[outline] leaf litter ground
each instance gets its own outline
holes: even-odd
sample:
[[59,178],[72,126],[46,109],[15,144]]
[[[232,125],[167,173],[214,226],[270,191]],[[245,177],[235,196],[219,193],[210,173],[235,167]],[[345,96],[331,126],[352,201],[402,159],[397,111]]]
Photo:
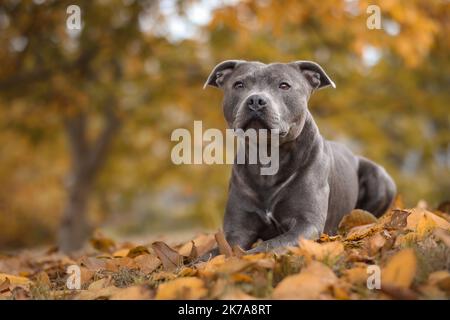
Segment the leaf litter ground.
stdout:
[[[354,210],[342,219],[337,236],[322,235],[317,241],[299,239],[298,246],[284,248],[281,252],[246,255],[239,247],[230,247],[220,231],[215,234],[201,234],[188,243],[170,244],[160,241],[145,245],[139,245],[131,243],[118,243],[97,233],[91,240],[90,248],[80,253],[68,256],[51,249],[44,251],[26,251],[13,255],[0,255],[0,299],[207,299],[446,299],[450,298],[450,217],[448,213],[437,210],[432,212],[420,206],[412,209],[392,209],[379,219],[362,210]],[[79,266],[81,288],[76,290],[67,289],[67,268],[72,265]],[[380,289],[369,289],[367,283],[369,276],[373,274],[373,265],[379,267],[381,278]],[[221,254],[202,263],[196,259],[218,245]]]

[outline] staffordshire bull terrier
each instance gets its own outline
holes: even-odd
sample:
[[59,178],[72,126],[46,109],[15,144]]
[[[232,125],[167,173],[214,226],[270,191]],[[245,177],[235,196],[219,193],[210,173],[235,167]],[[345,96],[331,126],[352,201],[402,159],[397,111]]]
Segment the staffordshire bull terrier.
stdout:
[[[344,145],[324,139],[308,109],[308,100],[316,90],[335,85],[319,64],[309,61],[298,61],[290,63],[274,63],[268,64],[238,60],[230,60],[219,63],[213,70],[204,84],[222,89],[224,93],[223,112],[229,127],[235,129],[277,129],[279,133],[279,169],[275,175],[261,175],[260,164],[233,164],[228,198],[224,218],[223,229],[227,240],[231,246],[238,245],[249,253],[262,252],[297,244],[299,237],[313,239],[319,237],[321,233],[335,234],[339,223],[344,215],[356,208],[366,210],[378,217],[386,211],[393,201],[396,191],[395,183],[383,167],[363,157],[355,155]],[[258,239],[264,240],[257,247],[250,249]]]

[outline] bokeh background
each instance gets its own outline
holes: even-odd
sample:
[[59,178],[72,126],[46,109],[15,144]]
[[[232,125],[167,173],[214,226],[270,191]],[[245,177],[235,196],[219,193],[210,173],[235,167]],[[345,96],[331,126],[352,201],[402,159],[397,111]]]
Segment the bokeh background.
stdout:
[[[202,86],[214,64],[227,59],[271,61],[313,60],[321,64],[337,85],[337,89],[321,90],[311,98],[310,108],[325,137],[344,142],[355,151],[379,162],[394,176],[406,206],[412,206],[424,198],[432,208],[450,197],[450,38],[450,3],[444,0],[376,1],[352,0],[258,0],[238,1],[172,0],[156,1],[134,0],[63,1],[41,0],[1,0],[0,8],[0,249],[7,250],[56,243],[66,250],[77,249],[97,227],[119,237],[171,234],[219,227],[222,217],[230,169],[229,165],[172,165],[170,133],[177,128],[193,129],[193,120],[203,120],[203,128],[226,128],[220,107],[221,93],[213,88],[202,90]],[[77,31],[66,30],[67,6],[75,4],[81,8],[82,29]],[[380,6],[382,29],[367,29],[367,7],[372,4]]]

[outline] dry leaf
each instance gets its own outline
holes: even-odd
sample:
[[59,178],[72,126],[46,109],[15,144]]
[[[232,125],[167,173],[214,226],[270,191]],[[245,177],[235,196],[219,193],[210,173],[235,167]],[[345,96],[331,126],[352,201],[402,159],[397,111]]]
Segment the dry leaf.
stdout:
[[106,277],[99,280],[93,282],[88,286],[88,290],[92,291],[95,290],[99,290],[107,287],[111,285],[112,281],[110,277]]
[[36,275],[36,280],[35,278],[36,283],[42,286],[46,286],[50,288],[51,287],[51,283],[50,279],[48,275],[44,270]]
[[148,300],[152,298],[152,295],[150,291],[144,286],[131,286],[131,287],[120,289],[116,291],[110,296],[110,300]]
[[382,287],[388,284],[389,288],[394,287],[405,288],[405,289],[409,288],[413,280],[416,273],[417,265],[417,260],[413,249],[405,249],[400,251],[393,256],[389,259],[386,265],[382,270],[381,275]]
[[384,246],[386,242],[386,238],[380,233],[376,233],[368,238],[367,241],[367,247],[369,255],[373,256],[374,255]]
[[125,248],[121,249],[120,249],[116,251],[112,254],[114,258],[115,257],[126,257],[128,254],[130,250],[131,249]]
[[348,269],[343,271],[343,275],[346,280],[352,284],[357,285],[359,285],[367,283],[368,274],[367,271],[367,266],[363,267],[362,266],[360,267],[356,267]]
[[75,296],[75,298],[73,299],[80,300],[98,300],[96,299],[103,300],[108,299],[120,290],[120,289],[114,286],[110,286],[96,290],[81,290],[79,294]]
[[202,280],[198,278],[194,277],[185,277],[183,278],[179,278],[160,285],[157,290],[156,299],[199,299],[207,295],[207,291]]
[[144,254],[135,258],[134,260],[138,267],[143,273],[148,274],[152,272],[158,268],[161,264],[161,260],[154,256],[149,254]]
[[409,216],[410,212],[405,210],[400,210],[396,209],[394,210],[393,210],[390,216],[390,220],[385,224],[385,227],[389,229],[402,229],[406,227],[407,223],[407,217]]
[[434,222],[434,227],[438,227],[446,230],[450,230],[450,223],[444,219],[426,210],[416,208],[411,210],[411,214],[407,217],[407,230],[418,231],[419,227],[425,228],[422,226],[420,226],[420,223],[424,224],[428,224],[432,222],[426,222],[430,220]]
[[143,246],[137,246],[137,247],[130,249],[127,255],[127,257],[131,258],[135,258],[139,256],[144,254],[148,254],[150,253],[147,247]]
[[355,227],[351,229],[350,230],[347,234],[345,238],[346,241],[356,241],[364,238],[378,231],[380,231],[380,229],[374,222],[373,224],[369,224]]
[[8,279],[10,278],[6,278],[3,282],[0,283],[0,293],[2,293],[6,291],[9,291],[11,283],[12,282]]
[[32,283],[28,278],[24,277],[17,276],[1,273],[0,274],[0,283],[2,283],[8,279],[9,279],[11,285],[28,285]]
[[355,209],[348,214],[344,216],[340,223],[339,222],[338,230],[340,234],[345,234],[353,228],[359,226],[375,223],[377,222],[377,218],[367,211],[359,209]]
[[225,237],[225,236],[222,230],[220,230],[215,234],[215,238],[217,242],[219,248],[220,254],[224,254],[227,257],[231,257],[233,254],[233,252]]
[[325,259],[331,259],[331,260],[335,259],[342,254],[344,250],[344,245],[339,241],[327,242],[321,244],[311,240],[300,238],[299,241],[299,253],[304,253],[308,256],[321,261]]
[[91,245],[96,249],[102,252],[104,252],[111,253],[112,251],[115,247],[115,242],[111,239],[104,236],[101,233],[97,232],[90,240]]
[[[198,256],[201,256],[213,249],[216,244],[216,242],[215,238],[213,234],[202,234],[192,240],[194,243]],[[183,256],[189,256],[192,250],[192,242],[188,242],[182,246],[178,251],[179,254]]]
[[166,244],[163,242],[159,241],[153,243],[152,246],[153,249],[158,256],[166,270],[173,270],[179,267],[183,264],[183,257],[176,251],[171,248]]
[[337,279],[333,271],[323,264],[313,260],[308,266],[298,274],[286,277],[280,282],[274,290],[272,297],[275,299],[319,299],[323,293],[329,289],[332,284],[336,283]]

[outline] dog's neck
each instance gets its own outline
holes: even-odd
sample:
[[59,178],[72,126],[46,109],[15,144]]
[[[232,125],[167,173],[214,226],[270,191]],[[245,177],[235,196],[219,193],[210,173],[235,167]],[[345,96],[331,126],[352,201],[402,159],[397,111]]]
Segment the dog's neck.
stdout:
[[323,149],[323,139],[320,134],[319,130],[313,119],[311,114],[307,111],[305,122],[301,132],[296,139],[288,142],[282,143],[279,148],[279,170],[273,175],[261,175],[262,164],[234,164],[232,178],[239,185],[246,189],[250,194],[264,202],[273,203],[280,192],[284,188],[288,185],[302,172],[301,168],[309,165],[315,158],[322,147]]

